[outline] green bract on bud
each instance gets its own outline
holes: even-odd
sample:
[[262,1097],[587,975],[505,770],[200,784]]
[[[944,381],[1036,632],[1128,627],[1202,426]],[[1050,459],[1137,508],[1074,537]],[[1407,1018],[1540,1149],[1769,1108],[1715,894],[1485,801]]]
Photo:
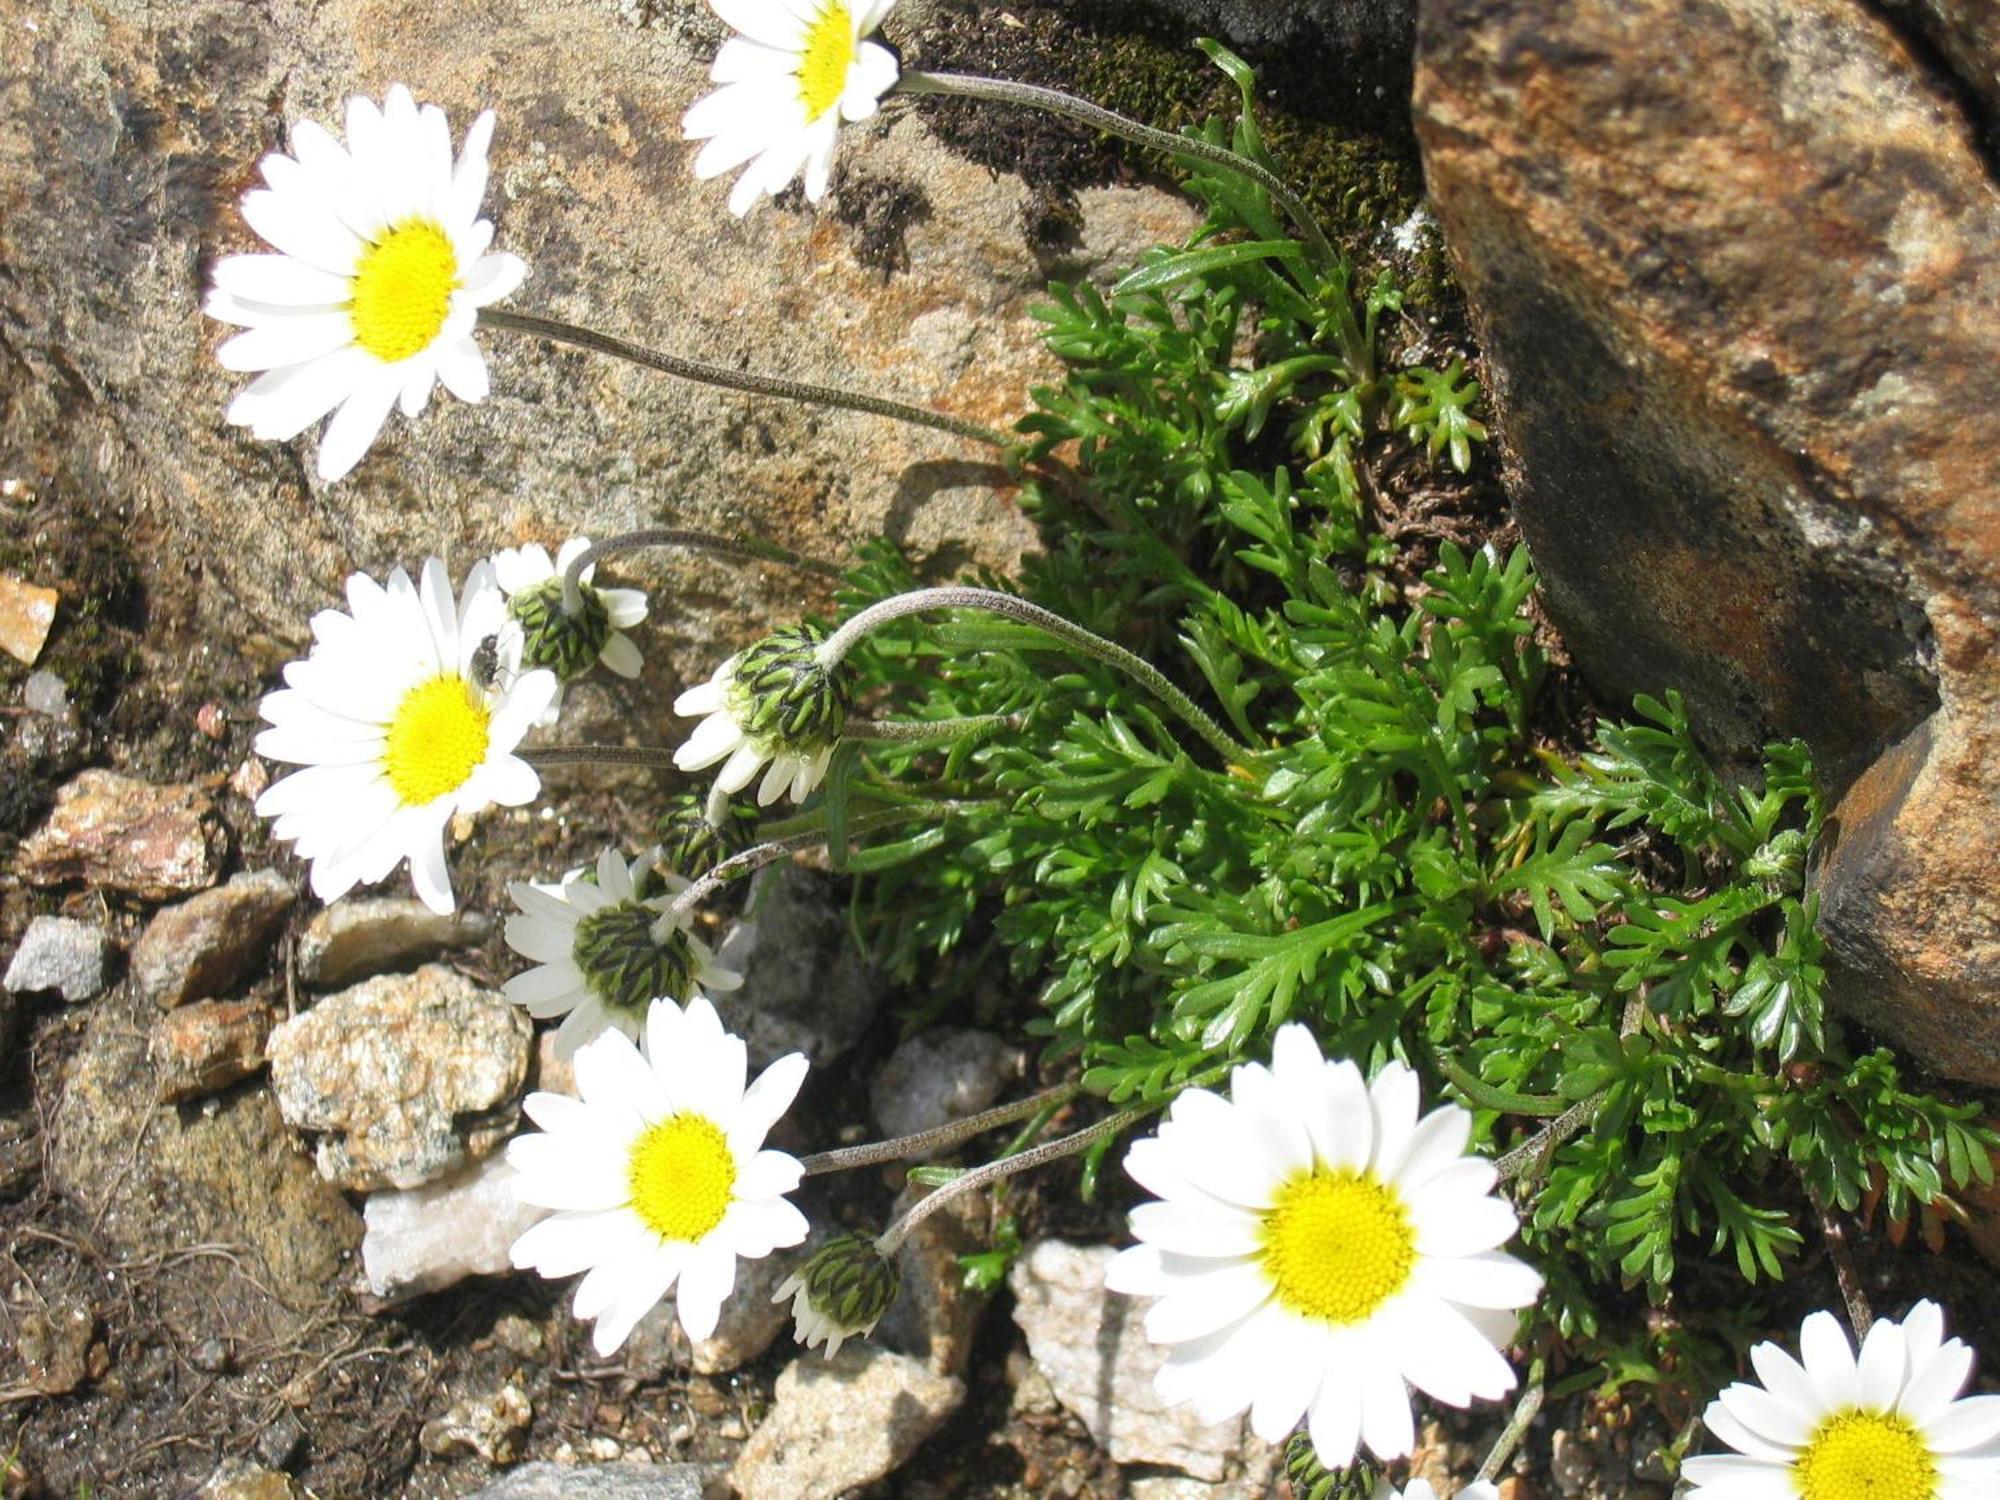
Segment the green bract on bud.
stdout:
[[513,594],[509,603],[510,614],[522,633],[521,669],[548,668],[564,683],[574,680],[597,661],[613,631],[608,609],[598,590],[586,584],[578,586],[579,606],[574,614],[565,609],[563,581],[560,576]]
[[1764,882],[1775,891],[1794,892],[1802,888],[1806,858],[1810,850],[1810,840],[1803,829],[1789,829],[1780,832],[1747,858],[1743,867],[1746,876]]
[[803,624],[778,630],[747,648],[736,660],[731,671],[730,710],[746,739],[795,751],[815,750],[835,744],[844,729],[850,708],[850,692],[838,666],[829,669],[820,659],[817,651],[827,634],[817,626]]
[[704,954],[698,952],[691,934],[683,926],[668,923],[663,934],[660,909],[644,901],[630,900],[603,907],[577,921],[571,956],[591,992],[609,1012],[642,1017],[650,1003],[659,997],[684,1002],[692,993],[704,966]]
[[1370,1500],[1377,1487],[1379,1475],[1371,1464],[1358,1460],[1350,1467],[1330,1470],[1322,1463],[1306,1432],[1301,1430],[1292,1434],[1285,1449],[1285,1470],[1296,1500]]
[[849,1336],[868,1336],[893,1304],[900,1290],[901,1275],[895,1264],[881,1253],[872,1237],[848,1233],[831,1241],[777,1288],[773,1302],[792,1297],[796,1338],[808,1348],[826,1344],[825,1355],[831,1359]]
[[697,879],[723,860],[747,846],[747,834],[756,822],[755,810],[728,803],[721,811],[721,826],[709,820],[706,796],[683,794],[673,797],[655,825],[660,848],[660,865],[685,879]]

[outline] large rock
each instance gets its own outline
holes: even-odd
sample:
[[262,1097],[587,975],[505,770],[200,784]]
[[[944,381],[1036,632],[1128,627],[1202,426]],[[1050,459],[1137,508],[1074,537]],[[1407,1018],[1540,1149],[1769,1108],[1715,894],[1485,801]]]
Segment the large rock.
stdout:
[[1556,618],[1577,658],[1612,697],[1679,686],[1712,744],[1743,752],[1773,733],[1805,736],[1835,790],[1897,743],[1836,812],[1821,914],[1845,1004],[1947,1075],[2000,1083],[2000,838],[1991,815],[2000,793],[2000,469],[2000,196],[1948,79],[1856,0],[1424,0],[1416,107],[1430,185],[1489,354],[1512,491]]
[[742,987],[722,997],[719,1008],[727,1026],[745,1039],[753,1068],[762,1068],[791,1051],[803,1052],[816,1069],[838,1058],[861,1038],[879,1005],[884,982],[850,940],[844,904],[826,875],[785,864],[753,876],[746,912],[721,943],[717,955],[721,965],[742,975]]
[[538,1461],[521,1467],[499,1480],[472,1493],[466,1500],[703,1500],[705,1472],[700,1466],[620,1462],[600,1465],[569,1465]]
[[[163,570],[184,590],[183,558],[203,560],[200,606],[232,641],[253,621],[294,645],[352,567],[380,570],[440,550],[460,566],[499,544],[662,522],[750,533],[836,559],[880,529],[925,548],[960,539],[982,560],[1005,564],[1032,540],[1008,475],[985,447],[890,421],[723,393],[509,334],[486,334],[494,394],[479,407],[441,399],[415,423],[396,417],[354,477],[328,488],[311,474],[310,443],[260,444],[221,419],[240,378],[212,358],[224,331],[197,310],[212,259],[257,246],[234,205],[294,118],[338,124],[345,96],[403,81],[447,109],[457,134],[486,106],[499,116],[487,213],[533,274],[511,306],[580,321],[698,358],[885,394],[1003,428],[1025,410],[1027,385],[1053,372],[1027,309],[1052,272],[1022,231],[1030,190],[943,151],[918,110],[891,109],[843,141],[845,191],[816,211],[791,202],[736,220],[725,211],[726,183],[696,184],[679,125],[725,32],[703,5],[612,5],[603,0],[497,0],[477,6],[391,6],[368,0],[190,0],[164,28],[148,0],[10,2],[0,86],[0,284],[18,399],[0,431],[77,490],[115,494],[166,526]],[[679,555],[621,559],[618,572],[650,582],[676,667],[705,676],[729,642],[800,608],[796,576]],[[1193,223],[1186,205],[1152,188],[1097,192],[1061,272],[1105,271]]]
[[432,912],[422,901],[407,897],[344,897],[314,915],[298,939],[297,959],[300,978],[309,984],[331,988],[416,964],[454,948],[482,944],[492,932],[492,918],[483,912],[467,909],[444,915]]
[[1209,1482],[1223,1479],[1244,1448],[1244,1424],[1240,1417],[1212,1425],[1203,1424],[1189,1406],[1169,1406],[1155,1389],[1154,1378],[1168,1356],[1166,1347],[1148,1342],[1142,1326],[1145,1303],[1106,1291],[1103,1272],[1116,1251],[1108,1246],[1080,1247],[1052,1239],[1038,1243],[1010,1269],[1009,1283],[1017,1298],[1013,1317],[1027,1339],[1029,1351],[1063,1405],[1083,1422],[1096,1442],[1117,1462],[1163,1464]]
[[395,1301],[451,1286],[467,1276],[503,1274],[512,1269],[509,1253],[512,1243],[548,1211],[521,1203],[514,1191],[515,1174],[503,1156],[495,1154],[446,1179],[407,1190],[388,1190],[370,1194],[364,1209],[365,1235],[361,1247],[363,1274],[370,1294],[385,1301]]
[[79,881],[155,901],[204,890],[218,879],[227,839],[208,794],[195,784],[157,785],[109,770],[95,769],[82,772],[58,791],[55,805],[46,821],[19,847],[16,872],[30,884],[51,885]]
[[965,1385],[957,1378],[936,1374],[920,1362],[867,1343],[850,1343],[830,1362],[815,1352],[799,1357],[777,1377],[771,1409],[739,1455],[730,1476],[741,1500],[827,1500],[893,1473],[945,1421],[964,1399]]
[[273,1030],[268,1043],[274,1097],[288,1125],[320,1135],[314,1154],[326,1179],[352,1191],[419,1187],[493,1151],[511,1134],[516,1121],[514,1104],[527,1074],[532,1028],[521,1009],[443,965],[428,965],[409,975],[381,976],[332,995]]
[[30,921],[0,983],[9,994],[56,992],[72,1004],[93,998],[105,989],[109,964],[115,950],[108,935],[96,924],[59,916],[41,915]]
[[130,974],[137,990],[167,1010],[188,1001],[221,994],[264,959],[297,898],[291,883],[274,868],[240,873],[228,882],[157,912],[132,948]]

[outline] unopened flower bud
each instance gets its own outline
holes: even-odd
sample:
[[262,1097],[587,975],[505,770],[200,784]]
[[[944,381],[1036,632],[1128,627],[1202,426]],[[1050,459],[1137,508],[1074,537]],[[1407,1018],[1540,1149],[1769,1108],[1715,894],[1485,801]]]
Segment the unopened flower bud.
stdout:
[[844,729],[850,708],[850,691],[838,667],[829,668],[820,661],[817,649],[827,636],[819,627],[803,624],[780,629],[747,648],[733,665],[730,695],[733,714],[748,740],[774,743],[792,751],[815,750],[835,743]]
[[563,581],[560,576],[513,594],[509,602],[509,614],[520,632],[520,662],[522,669],[549,668],[565,684],[583,674],[598,659],[613,631],[608,608],[597,590],[588,584],[578,586],[579,608],[573,613],[565,608]]
[[868,1336],[893,1304],[900,1290],[901,1275],[894,1263],[880,1252],[872,1236],[849,1234],[833,1239],[776,1289],[773,1301],[792,1297],[796,1338],[808,1348],[826,1344],[825,1355],[831,1359],[849,1336]]

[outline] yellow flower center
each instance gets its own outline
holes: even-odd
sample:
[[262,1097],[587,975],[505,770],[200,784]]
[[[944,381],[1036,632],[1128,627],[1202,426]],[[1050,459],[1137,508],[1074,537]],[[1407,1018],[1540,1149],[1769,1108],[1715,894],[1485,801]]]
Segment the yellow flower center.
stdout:
[[736,1177],[735,1163],[722,1130],[704,1116],[682,1113],[647,1128],[632,1147],[628,1172],[633,1207],[643,1223],[664,1241],[696,1242],[720,1224],[729,1206]]
[[802,51],[798,73],[801,97],[810,124],[839,102],[857,51],[851,14],[843,0],[832,0],[809,30]]
[[1917,1430],[1899,1416],[1881,1412],[1848,1411],[1822,1424],[1793,1467],[1793,1483],[1801,1500],[1936,1500],[1939,1478],[1936,1461]]
[[1415,1234],[1399,1195],[1368,1173],[1316,1170],[1299,1174],[1281,1188],[1264,1221],[1262,1263],[1281,1305],[1303,1316],[1340,1326],[1363,1321],[1406,1284],[1416,1259]]
[[454,674],[446,673],[429,678],[406,692],[387,730],[384,767],[391,785],[404,805],[422,805],[463,785],[483,760],[488,749],[490,713],[468,681]]
[[414,218],[391,229],[363,252],[354,274],[349,312],[357,343],[380,359],[394,364],[418,352],[435,340],[449,313],[451,292],[458,286],[458,260],[447,233],[434,222]]

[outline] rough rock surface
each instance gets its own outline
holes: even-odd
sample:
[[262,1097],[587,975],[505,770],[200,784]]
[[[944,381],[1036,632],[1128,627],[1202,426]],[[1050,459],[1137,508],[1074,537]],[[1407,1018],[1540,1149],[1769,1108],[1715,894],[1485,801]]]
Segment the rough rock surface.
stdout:
[[1556,618],[1579,661],[1613,697],[1677,685],[1712,742],[1741,752],[1771,733],[1804,735],[1836,790],[1896,743],[1835,813],[1836,844],[1824,877],[1822,920],[1845,1005],[1949,1076],[2000,1082],[2000,897],[1990,875],[2000,852],[1991,815],[2000,786],[2000,370],[1991,311],[2000,298],[2000,193],[1951,84],[1869,7],[1846,0],[1587,0],[1555,8],[1525,0],[1426,0],[1421,15],[1416,112],[1431,190],[1490,356],[1516,506]]
[[28,926],[0,984],[12,994],[54,992],[73,1003],[90,999],[104,991],[113,946],[110,938],[95,924],[61,916],[37,916]]
[[262,1467],[241,1459],[228,1459],[221,1464],[196,1494],[195,1500],[307,1500],[308,1492],[287,1474]]
[[742,1500],[826,1500],[879,1479],[905,1462],[963,1401],[966,1389],[958,1378],[938,1375],[920,1362],[873,1345],[850,1343],[830,1362],[815,1352],[795,1360],[777,1377],[772,1408],[740,1453],[730,1476]]
[[937,1027],[912,1037],[898,1046],[877,1073],[870,1087],[875,1119],[886,1137],[916,1134],[973,1115],[993,1104],[1009,1081],[1020,1076],[1026,1064],[1023,1052],[992,1033],[971,1028]]
[[509,1383],[486,1395],[463,1397],[441,1415],[423,1423],[418,1439],[425,1452],[435,1457],[449,1457],[473,1452],[490,1464],[505,1465],[520,1459],[534,1411],[527,1395],[515,1384]]
[[703,1500],[705,1473],[700,1466],[620,1462],[600,1465],[573,1465],[539,1462],[522,1466],[496,1482],[471,1493],[466,1500]]
[[[724,30],[701,5],[615,5],[602,0],[496,0],[477,6],[388,7],[375,0],[191,0],[163,27],[149,0],[15,2],[0,70],[0,243],[11,344],[30,376],[17,439],[72,485],[128,495],[209,569],[203,604],[240,637],[244,615],[294,644],[351,567],[381,570],[437,550],[463,562],[499,544],[662,523],[742,530],[831,557],[882,529],[923,549],[962,540],[983,560],[1004,564],[1032,540],[1005,472],[981,446],[888,421],[721,393],[509,334],[486,334],[494,394],[476,407],[441,398],[414,423],[396,417],[355,476],[328,488],[311,474],[310,443],[260,444],[221,419],[242,381],[212,359],[223,332],[197,312],[212,258],[254,246],[234,204],[294,118],[337,122],[344,97],[406,79],[448,110],[456,134],[485,106],[499,117],[487,206],[501,247],[523,254],[533,274],[512,304],[717,362],[842,384],[1003,426],[1022,413],[1026,387],[1052,370],[1026,307],[1051,276],[1103,270],[1192,223],[1185,205],[1151,188],[1097,193],[1076,244],[1051,265],[1021,233],[1031,191],[944,152],[917,110],[889,110],[843,142],[844,193],[818,210],[767,204],[741,222],[725,211],[726,183],[696,184],[679,127]],[[707,675],[716,649],[799,607],[794,576],[673,555],[621,560],[619,573],[670,584],[653,595],[680,672]]]
[[0,649],[24,664],[32,666],[38,658],[53,622],[59,596],[57,591],[29,583],[10,574],[0,572]]
[[1189,1406],[1168,1407],[1154,1388],[1154,1376],[1167,1357],[1165,1348],[1148,1342],[1142,1328],[1144,1303],[1105,1291],[1104,1269],[1116,1252],[1109,1246],[1080,1247],[1052,1239],[1038,1243],[1012,1267],[1008,1281],[1017,1298],[1013,1317],[1027,1339],[1030,1353],[1064,1406],[1081,1419],[1099,1445],[1120,1463],[1161,1463],[1207,1481],[1223,1480],[1243,1441],[1242,1418],[1214,1425],[1202,1425]]
[[95,769],[82,772],[58,791],[55,805],[47,820],[19,847],[15,870],[29,884],[50,885],[79,881],[153,900],[166,900],[214,885],[226,847],[226,837],[208,794],[195,785],[156,785],[111,771]]
[[455,948],[474,946],[485,941],[492,931],[492,919],[487,913],[466,909],[451,915],[438,915],[416,898],[398,897],[342,898],[314,915],[298,938],[297,953],[299,976],[308,984],[331,988],[410,966]]
[[[896,1265],[903,1279],[898,1297],[871,1337],[882,1346],[926,1361],[933,1371],[962,1376],[969,1364],[980,1323],[991,1298],[967,1287],[959,1256],[987,1249],[990,1244],[989,1200],[981,1193],[958,1198],[920,1223],[899,1248]],[[890,1208],[888,1223],[902,1216],[923,1193],[907,1187]]]
[[879,1003],[883,983],[850,942],[844,909],[827,877],[791,866],[777,866],[754,877],[745,918],[732,929],[717,950],[720,964],[743,975],[743,986],[720,1000],[724,1023],[745,1039],[753,1068],[762,1068],[783,1054],[800,1050],[816,1068],[844,1054],[864,1033]]
[[273,1091],[286,1122],[297,1129],[322,1133],[314,1152],[320,1171],[331,1182],[356,1191],[417,1187],[489,1153],[507,1138],[515,1124],[514,1102],[526,1077],[532,1026],[519,1008],[442,965],[428,965],[409,975],[381,976],[327,997],[274,1031],[269,1042]]
[[[265,1265],[269,1286],[292,1289],[302,1304],[337,1275],[342,1258],[360,1239],[360,1221],[341,1193],[324,1181],[297,1149],[266,1089],[239,1090],[210,1108],[183,1110],[157,1104],[157,1071],[147,1058],[148,1031],[159,1013],[123,989],[94,1009],[79,1051],[68,1067],[55,1117],[50,1162],[52,1184],[87,1215],[101,1215],[100,1232],[113,1247],[134,1252],[218,1242],[246,1245]],[[211,1268],[200,1273],[222,1291],[249,1299],[241,1278],[220,1276]],[[261,1301],[239,1314],[219,1304],[247,1330],[274,1311]]]
[[156,913],[132,948],[129,973],[139,992],[165,1009],[223,993],[263,960],[297,897],[290,881],[273,868],[240,873],[229,881]]
[[162,1101],[178,1102],[217,1091],[263,1068],[274,1015],[270,1006],[259,1000],[212,1000],[177,1008],[154,1024],[148,1055],[156,1070],[158,1095]]
[[364,1207],[365,1236],[361,1248],[363,1274],[371,1295],[391,1301],[439,1290],[468,1276],[502,1274],[512,1269],[508,1253],[513,1241],[545,1215],[545,1210],[521,1205],[512,1190],[513,1169],[497,1154],[445,1179],[407,1190],[389,1190],[370,1194]]

